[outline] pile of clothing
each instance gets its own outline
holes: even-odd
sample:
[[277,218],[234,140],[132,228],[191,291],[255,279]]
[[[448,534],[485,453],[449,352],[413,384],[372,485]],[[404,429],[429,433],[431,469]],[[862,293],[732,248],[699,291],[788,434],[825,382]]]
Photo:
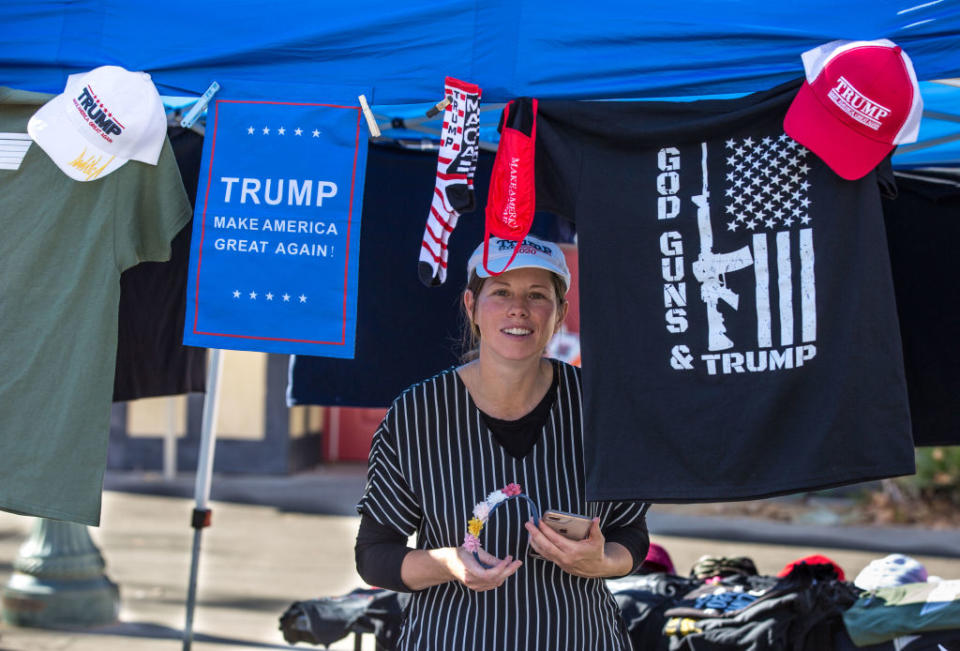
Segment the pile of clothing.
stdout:
[[751,651],[782,649],[810,651],[867,649],[871,651],[934,651],[960,649],[960,581],[945,581],[929,576],[920,562],[899,553],[871,562],[852,582],[846,581],[843,569],[824,555],[813,555],[790,562],[775,576],[760,576],[751,558],[704,556],[694,565],[688,578],[676,575],[668,553],[654,543],[640,574],[607,582],[621,609],[635,648],[662,651],[740,649]]
[[[960,648],[960,580],[944,580],[928,574],[923,564],[900,553],[871,561],[851,583],[840,566],[824,555],[811,555],[791,561],[775,576],[759,575],[752,558],[703,556],[692,567],[688,577],[678,575],[668,551],[654,542],[637,574],[607,582],[619,606],[635,649],[646,651],[710,651],[733,650],[756,651],[953,651]],[[407,595],[380,589],[356,590],[347,595],[295,602],[279,620],[286,642],[328,645],[351,634],[374,634],[379,648],[391,649],[401,625]]]

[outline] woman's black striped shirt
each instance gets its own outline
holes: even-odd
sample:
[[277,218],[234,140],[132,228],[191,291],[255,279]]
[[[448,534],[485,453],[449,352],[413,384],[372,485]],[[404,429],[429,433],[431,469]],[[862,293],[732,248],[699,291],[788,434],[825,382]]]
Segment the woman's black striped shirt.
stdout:
[[[643,504],[631,502],[586,502],[584,492],[580,370],[566,364],[555,364],[559,377],[558,395],[543,430],[532,451],[520,460],[511,456],[493,439],[460,377],[453,368],[412,387],[397,398],[374,437],[370,454],[367,487],[357,509],[405,535],[417,534],[417,548],[428,549],[461,545],[474,505],[510,482],[517,482],[542,511],[552,509],[599,517],[602,531],[643,519]],[[490,650],[630,649],[616,604],[601,579],[588,579],[568,574],[549,561],[527,556],[527,535],[523,525],[529,515],[523,500],[508,500],[491,515],[480,537],[485,550],[500,558],[510,554],[525,564],[498,589],[474,593],[458,582],[448,582],[412,594],[397,648],[415,650],[441,649]]]

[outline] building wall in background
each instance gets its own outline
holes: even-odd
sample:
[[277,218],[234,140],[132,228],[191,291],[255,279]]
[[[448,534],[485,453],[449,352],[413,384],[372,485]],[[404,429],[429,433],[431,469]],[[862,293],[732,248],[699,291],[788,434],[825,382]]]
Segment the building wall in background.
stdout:
[[[214,467],[215,472],[262,474],[286,474],[317,466],[322,460],[321,439],[325,418],[325,408],[310,406],[287,408],[285,400],[289,356],[237,351],[221,351],[223,365]],[[176,469],[182,472],[192,472],[196,469],[202,423],[203,394],[143,399],[113,405],[107,468],[117,470],[163,470],[163,444],[169,430],[175,439]]]

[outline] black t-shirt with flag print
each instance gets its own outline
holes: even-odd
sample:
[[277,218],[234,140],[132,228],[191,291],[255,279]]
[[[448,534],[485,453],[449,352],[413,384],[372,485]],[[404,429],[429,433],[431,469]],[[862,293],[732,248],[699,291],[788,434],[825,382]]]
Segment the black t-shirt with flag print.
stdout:
[[797,86],[796,82],[741,98],[680,103],[539,101],[536,155],[537,207],[575,220],[578,232],[587,491],[590,500],[705,501],[756,498],[913,473],[914,461],[902,357],[876,171],[859,181],[845,181],[783,131],[782,122]]

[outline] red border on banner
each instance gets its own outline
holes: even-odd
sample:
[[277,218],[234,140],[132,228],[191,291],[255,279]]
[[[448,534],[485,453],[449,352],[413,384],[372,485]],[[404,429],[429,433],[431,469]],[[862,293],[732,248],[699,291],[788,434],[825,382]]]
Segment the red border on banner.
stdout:
[[[273,341],[329,345],[346,345],[346,337],[349,257],[350,253],[350,237],[354,202],[357,162],[359,154],[362,112],[359,106],[336,105],[319,103],[284,102],[256,100],[214,100],[214,124],[208,168],[208,179],[205,191],[202,215],[200,244],[198,250],[196,282],[194,296],[195,303],[192,333],[197,335],[216,336]],[[202,258],[209,192],[211,185],[217,133],[220,103],[257,104],[266,104],[300,106],[316,106],[356,110],[357,114],[357,126],[348,215],[344,272],[344,282],[342,312],[342,328],[340,341],[323,341],[199,331],[197,327],[199,312],[200,271],[202,264]]]

